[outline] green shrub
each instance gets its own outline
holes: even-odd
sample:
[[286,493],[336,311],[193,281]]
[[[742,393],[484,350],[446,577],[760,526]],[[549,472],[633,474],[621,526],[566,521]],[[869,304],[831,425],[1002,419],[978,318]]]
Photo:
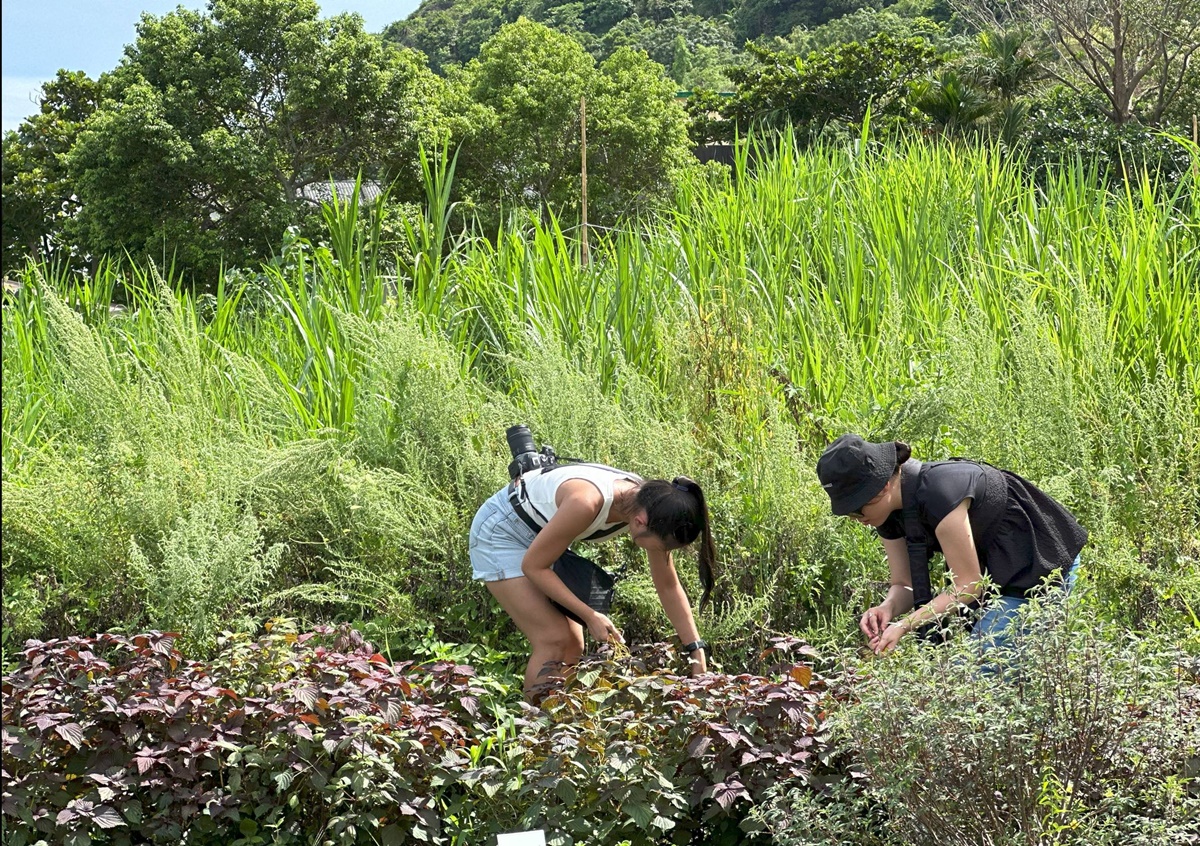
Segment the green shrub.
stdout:
[[[1058,603],[1033,604],[1025,613],[1023,633],[1014,640],[1015,657],[980,654],[967,638],[947,648],[909,645],[893,656],[863,666],[861,679],[853,688],[855,700],[837,714],[834,725],[867,771],[867,788],[849,794],[852,801],[886,822],[887,842],[935,842],[951,844],[1015,844],[1184,843],[1200,819],[1193,763],[1200,748],[1200,692],[1195,678],[1184,672],[1182,655],[1167,641],[1133,639],[1117,627],[1098,621],[1091,606],[1073,597],[1064,611]],[[771,819],[785,820],[814,800],[784,793]],[[840,817],[837,822],[853,832],[856,822]],[[783,843],[811,842],[784,838]]]
[[129,572],[143,596],[149,623],[161,630],[187,632],[186,642],[196,645],[202,653],[212,648],[220,631],[230,629],[243,630],[257,628],[257,622],[240,615],[253,608],[279,567],[284,550],[283,543],[265,549],[255,516],[230,502],[212,497],[195,504],[185,518],[180,519],[159,546],[160,553],[153,561],[132,540],[129,558]]
[[1101,174],[1115,185],[1136,184],[1142,171],[1147,171],[1169,192],[1182,182],[1191,167],[1192,159],[1185,146],[1169,137],[1163,130],[1134,121],[1123,125],[1116,125],[1100,106],[1085,98],[1059,88],[1042,101],[1033,104],[1021,134],[1020,142],[1027,150],[1029,166],[1038,169],[1075,161],[1083,151],[1093,159]]
[[252,843],[478,843],[518,825],[547,829],[552,844],[747,842],[738,825],[770,786],[782,780],[802,781],[826,767],[823,683],[802,660],[809,653],[793,640],[777,644],[784,662],[772,677],[711,675],[693,680],[674,673],[681,659],[661,643],[623,657],[594,658],[543,689],[542,710],[515,701],[516,688],[477,678],[470,667],[448,662],[390,664],[349,627],[298,634],[288,625],[269,625],[264,637],[229,636],[213,662],[189,661],[176,649],[174,636],[160,633],[28,642],[3,684],[3,814],[6,844]]

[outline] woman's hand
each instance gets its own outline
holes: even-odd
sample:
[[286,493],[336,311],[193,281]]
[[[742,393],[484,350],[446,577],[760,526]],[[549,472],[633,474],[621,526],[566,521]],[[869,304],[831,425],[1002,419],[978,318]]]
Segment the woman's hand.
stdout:
[[885,654],[895,648],[899,642],[909,631],[908,625],[902,620],[886,625],[882,634],[872,642],[871,647],[877,655]]
[[588,622],[588,627],[591,635],[597,642],[608,642],[625,643],[621,633],[607,616],[598,612],[594,612]]
[[864,613],[860,621],[860,627],[867,638],[869,646],[874,650],[878,651],[876,648],[879,640],[893,616],[889,607],[885,604],[880,604],[869,609]]

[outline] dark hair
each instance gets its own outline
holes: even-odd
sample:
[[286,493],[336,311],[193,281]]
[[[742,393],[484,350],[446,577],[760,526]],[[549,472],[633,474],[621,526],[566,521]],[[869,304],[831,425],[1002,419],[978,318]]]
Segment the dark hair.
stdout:
[[646,480],[640,485],[636,497],[636,504],[647,512],[647,529],[665,541],[687,546],[700,537],[701,543],[698,553],[698,570],[703,591],[700,603],[701,610],[708,600],[714,583],[715,549],[711,533],[708,512],[703,492],[698,483],[686,476],[678,476],[670,482],[660,479]]
[[910,459],[912,454],[910,445],[896,439],[894,443],[896,450],[896,472],[899,472],[900,466]]

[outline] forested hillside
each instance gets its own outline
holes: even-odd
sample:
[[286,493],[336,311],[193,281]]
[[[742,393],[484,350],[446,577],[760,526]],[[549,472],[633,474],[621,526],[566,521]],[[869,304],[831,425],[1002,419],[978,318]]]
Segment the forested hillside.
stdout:
[[[503,25],[524,16],[576,38],[596,59],[604,59],[620,46],[641,50],[669,69],[672,77],[680,86],[722,88],[730,82],[722,70],[745,61],[745,42],[804,39],[806,32],[854,12],[873,13],[890,4],[877,0],[704,0],[592,0],[568,2],[557,0],[426,0],[411,16],[388,27],[383,34],[387,39],[425,53],[433,70],[443,73],[449,65],[466,63],[478,54],[483,43]],[[948,21],[951,12],[942,0],[903,0],[893,8],[902,17]]]

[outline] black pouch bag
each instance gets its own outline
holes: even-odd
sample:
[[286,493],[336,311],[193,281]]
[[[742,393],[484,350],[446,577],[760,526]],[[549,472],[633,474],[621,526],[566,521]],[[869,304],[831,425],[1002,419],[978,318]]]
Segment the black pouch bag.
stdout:
[[[606,616],[610,613],[614,594],[615,577],[592,561],[567,549],[552,565],[552,570],[572,593],[592,609]],[[552,604],[564,615],[587,628],[586,624],[573,612],[551,599]]]

